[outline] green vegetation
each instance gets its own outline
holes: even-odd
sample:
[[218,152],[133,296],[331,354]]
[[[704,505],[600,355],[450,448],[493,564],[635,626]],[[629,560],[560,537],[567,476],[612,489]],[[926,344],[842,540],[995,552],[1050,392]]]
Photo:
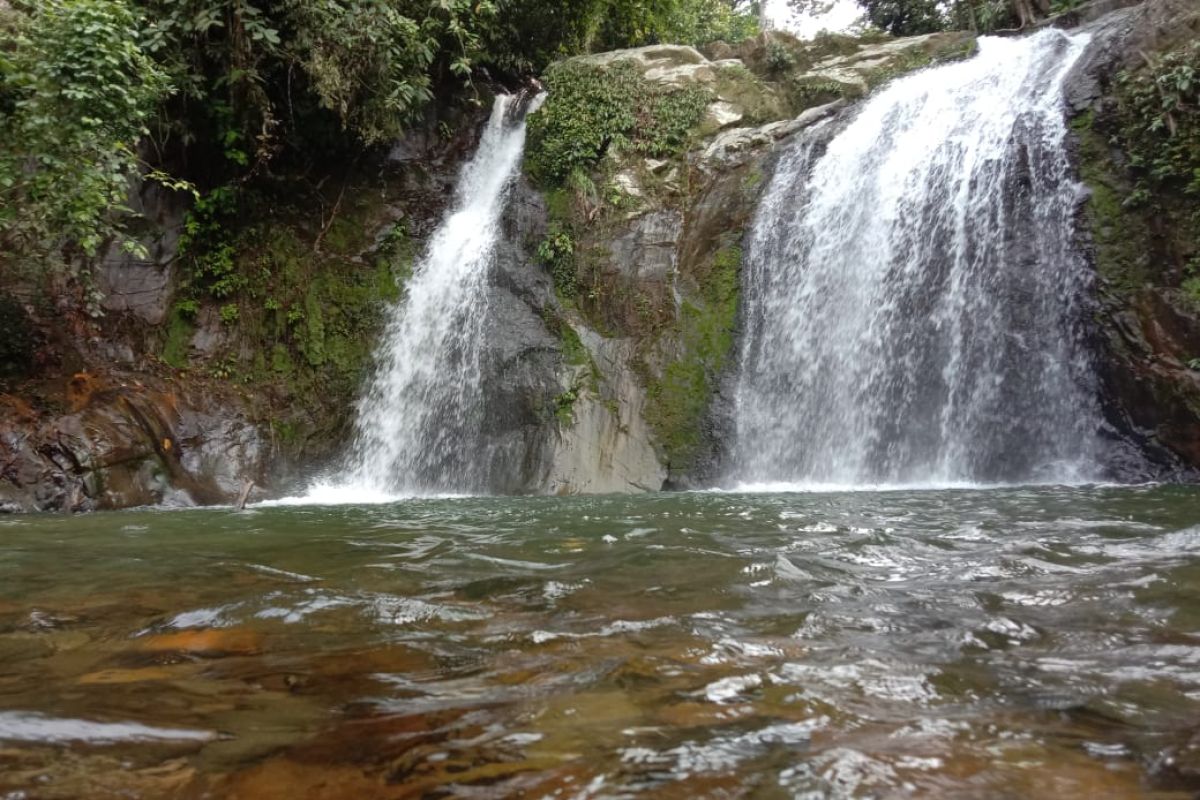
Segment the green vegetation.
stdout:
[[557,294],[562,298],[567,299],[573,298],[577,291],[574,257],[574,238],[564,222],[556,220],[551,222],[547,235],[539,245],[537,251],[538,260],[551,272]]
[[[1200,73],[1200,46],[1190,41],[1150,61],[1140,69],[1119,74],[1116,84],[1116,110],[1101,117],[1088,112],[1073,123],[1082,140],[1082,175],[1092,192],[1088,208],[1097,247],[1098,267],[1110,286],[1128,292],[1149,283],[1181,287],[1200,306]],[[1124,164],[1114,164],[1111,153],[1114,146],[1127,156]]]
[[[361,148],[393,141],[414,124],[423,124],[435,94],[442,108],[480,102],[476,81],[485,69],[494,74],[538,73],[553,59],[582,52],[670,40],[696,44],[721,39],[736,41],[757,32],[753,4],[722,0],[324,0],[14,0],[0,4],[0,186],[0,257],[3,267],[79,264],[114,241],[135,252],[139,245],[125,231],[131,216],[125,207],[130,186],[138,179],[155,178],[173,189],[202,190],[195,218],[202,226],[221,196],[255,186],[280,169],[309,168],[313,156],[347,158]],[[206,246],[211,259],[198,279],[216,284],[235,275],[218,247]],[[668,123],[648,140],[669,149],[681,133]]]
[[1108,285],[1119,290],[1128,291],[1138,288],[1147,278],[1149,250],[1145,239],[1148,233],[1140,222],[1123,207],[1122,199],[1129,191],[1127,179],[1110,159],[1108,140],[1091,111],[1074,119],[1072,126],[1080,138],[1080,167],[1081,177],[1090,190],[1087,212],[1096,249],[1097,269]]
[[686,148],[691,130],[700,122],[711,96],[707,89],[694,87],[666,91],[650,84],[631,60],[608,64],[569,61],[552,66],[545,78],[550,95],[541,111],[529,121],[527,167],[530,174],[546,186],[562,186],[574,172],[590,172],[608,152],[630,149],[654,157],[674,156]]
[[144,25],[136,9],[121,0],[41,0],[35,3],[18,3],[15,10],[0,9],[0,142],[0,252],[15,257],[12,261],[63,264],[75,255],[93,256],[107,240],[122,236],[122,218],[114,213],[124,210],[130,179],[144,170],[136,153],[156,109],[169,91],[167,76],[144,50]]
[[707,273],[702,276],[703,305],[684,303],[676,331],[682,357],[668,364],[660,379],[648,382],[646,416],[664,452],[668,466],[673,471],[685,471],[692,466],[703,442],[703,423],[733,344],[733,333],[740,295],[741,248],[731,244],[717,252]]
[[561,426],[568,426],[572,424],[574,420],[574,406],[579,396],[579,389],[575,386],[558,395],[554,400],[555,416],[558,422]]
[[1130,155],[1131,165],[1138,174],[1138,188],[1132,202],[1139,202],[1154,190],[1173,191],[1200,198],[1200,42],[1193,42],[1161,57],[1148,68],[1134,73],[1124,72],[1118,76],[1120,112],[1123,139]]
[[[913,36],[948,30],[969,30],[982,33],[1022,27],[1049,14],[1056,14],[1071,10],[1080,4],[1080,0],[857,0],[869,24],[879,30],[895,36]],[[821,10],[822,4],[817,0],[790,0],[793,6]]]
[[[363,187],[341,205],[339,216],[330,221],[319,244],[303,228],[303,207],[276,206],[277,200],[248,193],[204,195],[185,222],[180,261],[185,279],[168,319],[161,352],[163,362],[180,369],[195,366],[190,348],[203,309],[209,308],[227,335],[206,357],[214,377],[258,386],[283,385],[290,396],[336,400],[353,392],[370,355],[371,341],[381,322],[385,303],[398,299],[417,252],[402,219],[376,244],[368,232],[381,226],[379,190]],[[238,218],[254,219],[254,224],[238,225]],[[255,356],[246,358],[247,345]]]
[[182,369],[188,365],[188,348],[195,329],[193,319],[196,312],[195,301],[190,300],[175,304],[168,317],[166,333],[161,355],[162,360],[171,367]]

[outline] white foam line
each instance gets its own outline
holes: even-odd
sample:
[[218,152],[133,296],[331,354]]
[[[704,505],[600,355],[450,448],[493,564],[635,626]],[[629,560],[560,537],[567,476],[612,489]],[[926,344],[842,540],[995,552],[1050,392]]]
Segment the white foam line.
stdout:
[[27,712],[0,712],[0,740],[54,743],[78,742],[109,743],[132,741],[184,741],[201,742],[216,739],[218,734],[208,731],[154,727],[132,722],[106,723],[77,719],[48,717],[40,714]]
[[1063,488],[1071,489],[1129,487],[1119,484],[1075,483],[1019,483],[1007,484],[1001,483],[987,484],[963,482],[940,482],[893,484],[853,484],[806,482],[760,482],[756,483],[741,483],[726,487],[716,487],[701,491],[709,493],[728,494],[779,494],[800,493],[804,494],[845,493],[923,492],[946,491],[982,491]]
[[313,506],[386,505],[412,500],[447,499],[468,499],[472,495],[454,494],[392,494],[368,487],[325,484],[316,484],[304,495],[268,500],[253,504],[255,508]]

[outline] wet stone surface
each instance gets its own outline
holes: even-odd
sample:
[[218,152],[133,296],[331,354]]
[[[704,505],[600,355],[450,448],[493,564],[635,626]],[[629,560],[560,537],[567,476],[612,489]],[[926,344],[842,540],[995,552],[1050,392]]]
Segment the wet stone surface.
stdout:
[[0,527],[0,798],[76,798],[757,797],[1185,798],[1200,788],[1200,491],[1143,487],[763,495],[691,494],[629,498],[424,500],[370,508],[268,508],[8,518]]

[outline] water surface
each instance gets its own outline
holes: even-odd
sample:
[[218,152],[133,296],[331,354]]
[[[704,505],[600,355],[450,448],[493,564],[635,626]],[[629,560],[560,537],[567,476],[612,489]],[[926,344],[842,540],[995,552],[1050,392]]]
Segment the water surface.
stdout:
[[410,797],[1192,797],[1200,783],[1200,489],[1175,487],[778,494],[681,494],[637,497],[421,500],[387,505],[144,512],[0,519],[0,798],[88,797],[375,798]]

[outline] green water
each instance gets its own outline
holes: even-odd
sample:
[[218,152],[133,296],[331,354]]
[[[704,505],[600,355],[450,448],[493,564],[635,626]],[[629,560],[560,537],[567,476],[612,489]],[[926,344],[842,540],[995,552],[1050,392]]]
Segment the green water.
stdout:
[[1175,487],[757,495],[694,494],[633,497],[428,500],[372,507],[167,511],[0,520],[0,797],[360,798],[425,797],[1193,797],[1200,787],[1200,489]]

